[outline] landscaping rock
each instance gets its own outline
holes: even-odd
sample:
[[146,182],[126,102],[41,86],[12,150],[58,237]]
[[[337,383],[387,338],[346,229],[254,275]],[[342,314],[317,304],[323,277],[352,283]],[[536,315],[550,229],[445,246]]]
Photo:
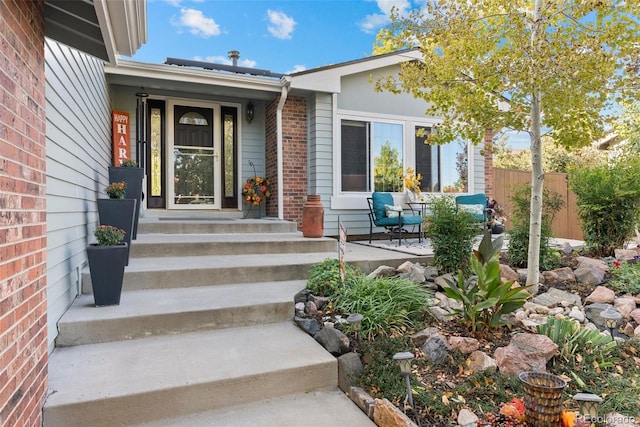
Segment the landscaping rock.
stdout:
[[296,314],[303,315],[304,315],[305,307],[306,302],[299,302],[294,304],[296,305],[294,306]]
[[449,338],[449,343],[452,348],[458,350],[464,354],[468,354],[478,350],[480,344],[478,340],[474,338],[468,337],[459,337],[453,336]]
[[637,338],[640,338],[640,326],[636,327],[634,331],[634,335],[633,336]]
[[558,301],[558,305],[567,306],[573,305],[581,307],[582,305],[581,296],[556,288],[552,288],[548,290],[547,294],[551,297]]
[[562,284],[575,283],[576,279],[572,269],[568,267],[564,267],[549,271],[545,271],[541,274],[544,279],[544,282],[547,286],[552,287]]
[[386,399],[375,399],[375,407],[373,420],[378,427],[417,427],[417,425],[412,421],[394,405]]
[[608,308],[613,307],[611,304],[599,303],[596,303],[585,306],[585,314],[588,320],[597,326],[601,328],[605,328],[605,323],[601,316],[601,313]]
[[456,279],[452,274],[448,273],[443,275],[442,275],[435,278],[435,282],[438,287],[442,289],[444,289],[447,285],[447,280],[453,283],[456,283]]
[[640,324],[640,309],[636,308],[637,309],[632,310],[630,314],[630,316],[636,323]]
[[309,316],[310,317],[314,317],[321,316],[322,313],[319,312],[317,307],[315,303],[312,301],[307,301],[305,305],[305,309],[304,310],[305,314]]
[[425,344],[421,347],[423,352],[425,353],[425,357],[433,364],[438,364],[444,361],[446,357],[452,348],[447,341],[442,335],[438,334],[434,334],[426,340]]
[[632,260],[639,255],[636,249],[616,249],[615,248],[614,253],[615,258],[619,261],[628,261]]
[[636,308],[636,303],[634,298],[629,296],[625,296],[614,299],[614,307],[619,311],[623,318],[627,320],[631,319],[631,314]]
[[439,272],[437,268],[433,266],[426,266],[425,269],[424,274],[426,279],[429,280],[433,281],[437,277]]
[[414,334],[410,337],[412,341],[416,347],[422,347],[427,340],[431,336],[439,333],[439,329],[435,327],[428,327]]
[[359,387],[350,387],[348,394],[349,398],[371,419],[374,417],[375,401],[372,397],[361,388]]
[[576,320],[581,323],[585,323],[586,318],[585,314],[579,309],[577,307],[573,307],[569,313],[568,316],[569,317]]
[[609,265],[604,261],[600,259],[591,258],[582,256],[576,258],[579,267],[586,265],[590,265],[594,267],[604,274],[609,271]]
[[338,357],[338,386],[343,392],[347,393],[351,387],[355,385],[357,377],[362,373],[363,367],[359,354],[353,352],[349,352]]
[[504,374],[511,375],[517,375],[521,372],[526,371],[545,371],[547,362],[554,356],[558,354],[558,345],[544,335],[525,333],[520,333],[513,336],[507,347],[500,347],[496,349],[494,355],[499,371]]
[[306,318],[295,316],[294,319],[295,323],[304,331],[310,335],[313,336],[320,331],[321,327],[320,323],[316,319]]
[[425,275],[425,268],[418,263],[412,263],[408,261],[399,266],[397,270],[400,274],[400,277],[411,281],[417,283],[421,284],[427,281]]
[[465,408],[464,408],[459,411],[457,419],[458,426],[463,427],[476,427],[479,419],[476,414]]
[[519,278],[519,274],[515,271],[509,266],[505,264],[500,264],[500,270],[503,284],[504,283],[510,281],[518,282]]
[[316,296],[312,294],[310,294],[308,298],[309,301],[313,302],[316,306],[318,310],[323,310],[327,305],[330,300],[330,298],[326,297]]
[[613,303],[615,296],[615,292],[612,290],[604,286],[597,286],[594,290],[590,295],[585,298],[585,303]]
[[295,304],[300,303],[306,303],[306,302],[311,294],[311,291],[308,289],[304,289],[300,291],[294,296],[294,302]]
[[396,269],[393,267],[381,265],[368,275],[369,278],[390,277],[395,276],[396,274]]
[[575,277],[577,282],[589,285],[599,285],[603,283],[605,277],[605,273],[600,269],[592,264],[588,263],[582,263],[574,272]]
[[448,322],[452,320],[450,313],[441,307],[437,306],[432,306],[428,308],[430,312],[438,321],[443,322]]
[[543,294],[536,295],[532,300],[532,302],[541,306],[543,306],[548,307],[548,308],[557,306],[559,303],[553,296],[547,293],[543,293]]
[[497,368],[497,364],[495,360],[484,352],[478,350],[473,352],[472,352],[467,361],[467,366],[471,371],[476,372],[485,372],[483,371],[495,372]]
[[314,339],[320,343],[325,349],[335,356],[339,356],[348,352],[350,343],[349,339],[343,332],[331,327],[324,327],[319,332],[314,335]]

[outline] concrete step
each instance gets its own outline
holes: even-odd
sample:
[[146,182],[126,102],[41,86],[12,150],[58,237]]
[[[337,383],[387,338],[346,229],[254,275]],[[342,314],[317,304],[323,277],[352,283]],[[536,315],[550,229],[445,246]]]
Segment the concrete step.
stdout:
[[187,333],[140,339],[58,348],[49,358],[49,393],[43,411],[44,427],[56,427],[133,425],[229,407],[242,403],[246,403],[333,387],[337,384],[337,361],[314,340],[291,322],[266,325]]
[[138,230],[138,237],[142,234],[152,233],[171,234],[184,234],[193,233],[200,234],[207,233],[211,234],[216,233],[286,233],[298,231],[296,222],[285,221],[271,218],[259,219],[242,219],[228,218],[218,219],[206,217],[199,217],[194,214],[185,215],[184,217],[166,217],[162,218],[154,217],[144,217],[139,219]]
[[306,280],[293,281],[265,282],[234,285],[224,285],[189,288],[180,288],[122,292],[120,305],[96,308],[92,295],[80,295],[58,323],[58,335],[56,339],[56,346],[61,347],[150,337],[155,336],[289,321],[293,318],[294,308],[293,296],[305,286]]
[[330,427],[334,426],[349,427],[372,427],[376,425],[360,409],[356,407],[342,391],[336,388],[329,388],[306,393],[276,398],[245,405],[240,405],[215,411],[210,411],[140,424],[135,427],[200,427],[204,426],[227,427]]
[[290,233],[245,233],[231,234],[227,233],[205,234],[139,234],[137,239],[131,245],[131,257],[159,257],[182,256],[233,255],[284,253],[337,252],[337,240],[325,237],[321,238],[304,238],[300,232]]
[[[123,291],[151,289],[163,289],[181,287],[210,286],[222,284],[228,284],[273,281],[298,280],[307,280],[312,265],[328,258],[338,258],[337,250],[330,252],[288,253],[208,256],[152,257],[132,258],[125,270],[123,285]],[[431,256],[416,256],[349,243],[346,243],[345,261],[367,273],[382,265],[397,267],[406,261],[417,262],[427,262]],[[82,293],[87,294],[92,293],[89,269],[84,268],[82,278]]]

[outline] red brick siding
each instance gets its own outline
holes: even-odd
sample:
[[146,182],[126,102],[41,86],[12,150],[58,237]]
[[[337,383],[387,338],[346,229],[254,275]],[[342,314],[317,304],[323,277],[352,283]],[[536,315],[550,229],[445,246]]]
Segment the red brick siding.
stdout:
[[[303,207],[306,200],[308,185],[307,173],[308,169],[307,126],[307,105],[305,97],[289,96],[286,101],[283,110],[282,136],[283,146],[283,187],[282,191],[283,199],[283,220],[296,221],[300,230],[302,223]],[[280,98],[278,97],[267,106],[266,117],[266,175],[272,178],[274,191],[267,204],[267,216],[277,216],[277,198],[280,190],[277,186],[277,130],[276,116],[277,106]]]
[[492,143],[494,135],[493,130],[486,130],[485,132],[483,152],[484,154],[484,175],[485,193],[491,200],[493,197],[494,190],[493,167],[493,162]]
[[45,102],[43,1],[3,0],[0,4],[0,426],[40,426],[42,407],[47,386],[46,241],[45,182]]

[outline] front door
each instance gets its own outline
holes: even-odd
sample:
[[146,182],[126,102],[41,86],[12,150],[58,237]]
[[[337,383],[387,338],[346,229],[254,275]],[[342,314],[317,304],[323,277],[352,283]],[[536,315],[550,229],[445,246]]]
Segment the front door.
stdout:
[[216,112],[213,107],[173,104],[173,132],[170,168],[169,190],[169,207],[195,209],[202,208],[217,209],[221,207],[219,194],[220,190],[220,161],[219,157],[220,147],[220,138],[216,136]]

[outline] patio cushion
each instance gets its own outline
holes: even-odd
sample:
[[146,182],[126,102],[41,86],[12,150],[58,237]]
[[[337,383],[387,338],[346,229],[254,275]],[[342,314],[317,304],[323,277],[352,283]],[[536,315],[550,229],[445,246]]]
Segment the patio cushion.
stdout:
[[394,205],[393,197],[390,193],[374,192],[373,191],[372,196],[373,209],[376,219],[376,220],[381,219],[386,217],[385,205]]

